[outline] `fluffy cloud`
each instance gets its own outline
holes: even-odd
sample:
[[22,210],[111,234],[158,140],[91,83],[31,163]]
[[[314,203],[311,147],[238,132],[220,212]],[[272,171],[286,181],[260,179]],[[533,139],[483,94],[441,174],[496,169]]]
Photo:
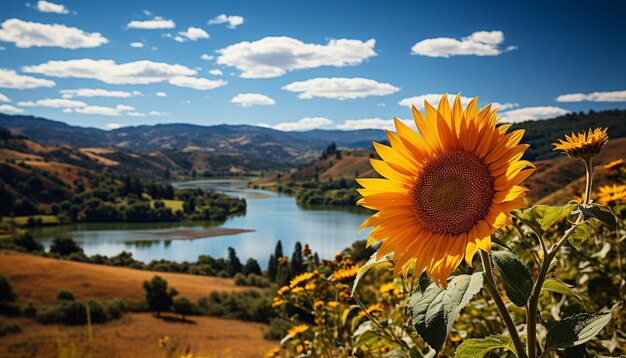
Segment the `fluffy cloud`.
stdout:
[[163,19],[162,17],[156,16],[151,20],[147,20],[141,21],[135,20],[128,23],[126,27],[133,29],[146,29],[150,30],[157,29],[171,29],[175,28],[175,22],[171,20],[167,19]]
[[82,89],[77,89],[61,90],[60,92],[63,98],[84,97],[103,97],[126,98],[143,95],[138,91],[134,91],[130,92],[126,91],[113,91],[102,89],[96,89],[80,88]]
[[160,91],[156,93],[156,96],[159,97],[167,97],[167,93]]
[[0,94],[0,102],[11,102],[11,100],[5,95],[1,93]]
[[121,128],[126,126],[128,125],[117,123],[107,123],[105,127],[112,130]]
[[326,45],[314,44],[309,44],[290,37],[266,37],[260,40],[252,42],[241,42],[216,51],[220,54],[216,63],[236,68],[241,71],[241,78],[270,78],[282,76],[289,71],[326,66],[333,66],[337,67],[358,65],[367,59],[377,55],[374,49],[376,40],[372,39],[365,42],[357,40],[343,39],[330,40]]
[[228,23],[227,27],[231,29],[235,29],[238,26],[244,23],[244,18],[236,15],[228,16],[224,14],[222,14],[208,21],[208,25],[221,24]]
[[87,33],[80,29],[59,24],[51,24],[53,25],[24,21],[15,18],[4,21],[0,26],[0,41],[15,43],[18,48],[43,47],[58,47],[72,49],[98,47],[109,42],[107,38],[103,37],[100,33]]
[[5,104],[1,105],[0,106],[0,112],[20,113],[24,112],[24,110],[20,108],[15,107],[11,105]]
[[[404,106],[410,108],[414,106],[422,111],[424,108],[424,101],[426,101],[433,106],[437,107],[442,96],[441,94],[426,94],[402,99],[398,103],[399,105]],[[498,108],[501,110],[505,110],[517,107],[519,105],[516,103],[504,103],[492,102],[492,108]],[[470,97],[460,96],[462,106],[465,106],[473,99]],[[448,94],[448,100],[451,105],[454,102],[456,95]]]
[[53,99],[48,98],[35,101],[18,102],[18,105],[24,107],[43,107],[64,109],[67,108],[76,108],[87,107],[87,104],[85,102],[67,99],[64,98],[60,99]]
[[145,45],[141,42],[132,42],[130,45],[130,47],[135,48],[143,48],[144,46]]
[[317,78],[309,80],[291,83],[283,87],[284,90],[301,93],[297,96],[302,99],[310,99],[314,97],[337,99],[341,100],[363,98],[370,96],[379,96],[388,95],[396,92],[400,89],[388,83],[381,83],[374,80],[363,78]]
[[194,89],[199,90],[209,90],[217,88],[223,86],[227,84],[227,82],[222,80],[211,80],[203,78],[189,77],[181,76],[177,76],[169,80],[170,84],[180,87],[185,87]]
[[30,66],[24,66],[23,72],[43,74],[51,77],[68,78],[79,78],[94,79],[111,84],[145,84],[156,83],[172,79],[178,76],[192,76],[196,74],[196,71],[181,65],[156,62],[146,60],[117,64],[112,60],[74,59],[76,60],[58,61],[49,61],[40,65]]
[[81,107],[74,109],[75,112],[83,114],[95,115],[112,116],[117,116],[121,115],[125,111],[131,111],[135,109],[134,107],[130,106],[122,105],[118,105],[115,107],[109,107],[93,105]]
[[190,27],[186,30],[188,31],[179,32],[180,35],[183,36],[192,41],[195,41],[201,39],[207,39],[210,37],[208,33],[204,30],[200,28],[194,27]]
[[389,120],[378,118],[370,118],[366,119],[351,119],[347,120],[342,124],[337,125],[338,129],[348,130],[371,129],[384,129],[391,130],[395,129],[393,120]]
[[262,127],[271,128],[283,131],[288,131],[307,130],[332,125],[333,121],[327,118],[323,117],[306,117],[294,122],[285,122],[273,125],[262,123],[258,125]]
[[50,13],[64,14],[68,14],[69,10],[63,5],[41,0],[39,1],[38,1],[35,7],[38,11]]
[[223,72],[221,70],[217,69],[213,69],[209,71],[209,74],[217,76],[222,76],[223,74]]
[[167,113],[165,112],[154,111],[150,111],[148,114],[148,115],[153,116],[160,116],[167,115]]
[[626,102],[626,90],[624,91],[613,91],[595,92],[587,94],[582,93],[578,93],[568,94],[558,96],[556,100],[559,102],[580,102],[584,101],[599,102]]
[[14,70],[8,69],[4,69],[0,68],[0,88],[25,89],[29,89],[41,87],[52,87],[56,85],[54,81],[27,76],[17,74]]
[[214,59],[214,56],[206,54],[202,54],[204,55],[201,55],[201,59],[209,61]]
[[231,103],[234,103],[242,107],[249,107],[255,105],[274,105],[275,101],[271,98],[267,96],[261,94],[255,93],[240,93],[231,99]]
[[528,107],[511,110],[504,112],[500,113],[502,118],[502,122],[513,123],[546,119],[555,117],[567,114],[569,111],[559,107],[549,106],[539,106],[535,107]]
[[510,46],[505,49],[499,47],[504,41],[504,34],[500,31],[479,31],[472,33],[470,36],[459,39],[443,37],[437,38],[427,39],[417,42],[410,50],[413,55],[419,55],[431,57],[447,57],[459,55],[496,56],[502,53],[516,49],[516,46]]

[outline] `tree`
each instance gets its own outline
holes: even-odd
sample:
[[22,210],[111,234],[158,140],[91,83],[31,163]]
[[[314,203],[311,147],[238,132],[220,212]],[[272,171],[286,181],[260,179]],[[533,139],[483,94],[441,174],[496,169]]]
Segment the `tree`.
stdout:
[[302,255],[302,246],[300,242],[298,242],[300,241],[296,242],[290,263],[291,265],[291,274],[293,275],[297,275],[304,272],[305,270],[304,259]]
[[196,313],[196,306],[192,300],[185,296],[181,296],[174,300],[173,307],[173,312],[180,314],[183,320],[185,320],[186,316]]
[[269,258],[267,275],[271,282],[275,281],[277,272],[277,261],[272,253]]
[[243,268],[243,272],[245,275],[254,274],[261,275],[261,269],[257,261],[253,258],[249,258]]
[[58,237],[53,240],[50,249],[50,253],[55,253],[61,256],[67,256],[73,253],[82,253],[83,251],[81,247],[72,239],[68,237]]
[[235,249],[231,247],[228,247],[228,263],[227,268],[229,276],[232,277],[236,274],[242,272],[242,265],[238,257],[237,256]]
[[10,282],[4,275],[0,274],[0,302],[12,302],[16,300],[17,296]]
[[168,288],[168,282],[159,276],[155,276],[149,281],[144,281],[143,286],[145,293],[145,301],[150,311],[156,312],[156,316],[159,317],[161,312],[169,310],[173,303],[173,297],[179,293],[173,288]]

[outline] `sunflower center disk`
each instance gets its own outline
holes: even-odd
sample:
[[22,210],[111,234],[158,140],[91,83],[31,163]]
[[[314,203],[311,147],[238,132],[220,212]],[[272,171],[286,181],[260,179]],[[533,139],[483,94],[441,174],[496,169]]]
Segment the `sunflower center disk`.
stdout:
[[427,229],[434,233],[445,234],[453,236],[469,231],[476,223],[487,215],[494,192],[494,181],[486,164],[472,154],[462,151],[456,151],[443,154],[429,162],[423,169],[417,178],[412,192],[414,212],[418,221]]

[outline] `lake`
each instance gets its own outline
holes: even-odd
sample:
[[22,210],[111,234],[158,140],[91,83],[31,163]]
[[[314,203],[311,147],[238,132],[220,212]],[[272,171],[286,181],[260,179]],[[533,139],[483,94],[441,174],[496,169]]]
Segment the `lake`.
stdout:
[[[175,261],[195,261],[199,255],[209,255],[215,257],[226,257],[228,246],[234,247],[242,262],[251,257],[257,259],[262,267],[266,266],[269,256],[273,251],[278,240],[282,241],[284,254],[291,256],[296,242],[309,243],[313,251],[318,253],[321,258],[331,258],[334,254],[351,245],[354,240],[367,238],[367,230],[358,235],[358,230],[362,222],[371,214],[356,210],[337,210],[305,209],[298,206],[294,197],[270,191],[247,189],[247,180],[239,179],[213,179],[172,183],[175,188],[198,188],[218,191],[229,195],[246,198],[247,210],[244,215],[229,218],[223,223],[215,224],[198,222],[176,223],[87,223],[38,228],[31,232],[48,249],[52,240],[59,236],[70,236],[81,245],[87,255],[100,254],[113,257],[123,251],[131,252],[134,258],[146,262],[153,260],[164,259]],[[222,236],[202,237],[205,232],[217,229],[241,229],[254,231]]]

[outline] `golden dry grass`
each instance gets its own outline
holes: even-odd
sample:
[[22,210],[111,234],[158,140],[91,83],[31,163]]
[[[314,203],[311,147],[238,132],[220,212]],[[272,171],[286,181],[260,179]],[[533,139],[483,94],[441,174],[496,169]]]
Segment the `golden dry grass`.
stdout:
[[78,299],[86,299],[90,298],[103,299],[123,298],[130,299],[141,299],[143,294],[142,284],[146,280],[151,279],[154,275],[158,275],[166,279],[171,287],[175,287],[180,293],[195,300],[213,291],[230,291],[246,289],[247,288],[235,285],[233,280],[214,277],[198,276],[182,274],[156,272],[74,262],[40,257],[8,251],[0,251],[0,272],[7,276],[12,283],[19,296],[19,302],[33,301],[36,305],[56,303],[56,294],[61,289],[67,289],[73,292]]

